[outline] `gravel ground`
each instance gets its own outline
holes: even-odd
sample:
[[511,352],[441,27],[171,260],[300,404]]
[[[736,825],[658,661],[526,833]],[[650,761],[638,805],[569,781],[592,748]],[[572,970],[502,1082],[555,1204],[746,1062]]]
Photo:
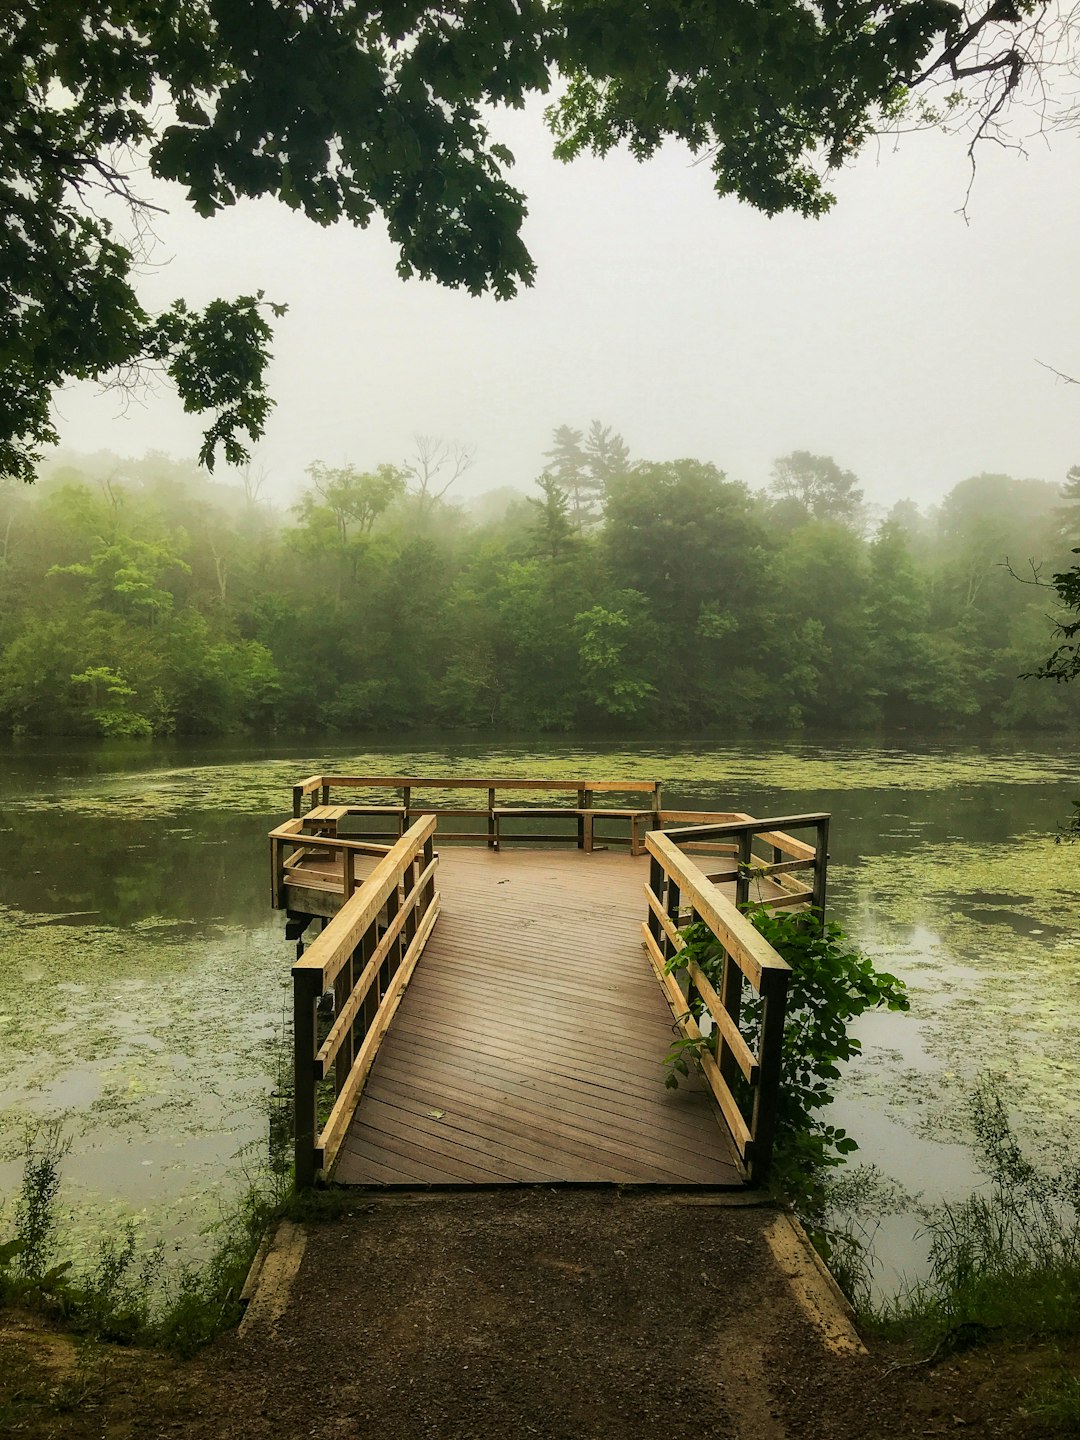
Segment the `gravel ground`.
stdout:
[[357,1202],[357,1214],[305,1227],[300,1267],[291,1287],[270,1275],[245,1327],[185,1366],[129,1355],[111,1381],[72,1409],[58,1426],[13,1426],[11,1435],[185,1437],[247,1440],[515,1440],[532,1435],[549,1440],[847,1440],[936,1435],[1028,1437],[1042,1433],[1002,1401],[1002,1357],[963,1357],[931,1368],[903,1366],[903,1354],[836,1355],[800,1308],[763,1237],[776,1212],[766,1207],[701,1203],[700,1196],[523,1190]]

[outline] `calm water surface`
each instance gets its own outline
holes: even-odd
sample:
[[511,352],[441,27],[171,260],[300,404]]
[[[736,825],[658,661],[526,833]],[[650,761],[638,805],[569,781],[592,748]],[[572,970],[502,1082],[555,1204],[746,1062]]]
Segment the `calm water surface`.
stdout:
[[917,1206],[965,1193],[980,1180],[969,1151],[965,1103],[979,1075],[1001,1075],[1032,1155],[1045,1160],[1078,1143],[1073,1117],[1080,1111],[1080,846],[1055,845],[1054,829],[1080,788],[1080,765],[1068,743],[1040,739],[1022,750],[1008,744],[913,746],[874,743],[751,745],[434,745],[376,749],[339,742],[325,748],[94,746],[38,741],[0,749],[0,821],[5,859],[0,880],[0,1193],[10,1201],[19,1181],[21,1139],[27,1119],[61,1116],[74,1145],[65,1165],[64,1203],[86,1244],[121,1217],[133,1217],[149,1240],[165,1239],[188,1252],[266,1155],[266,1101],[281,1063],[285,988],[292,953],[269,901],[266,829],[288,812],[292,780],[315,772],[636,775],[664,778],[666,803],[767,814],[832,811],[831,912],[880,965],[908,981],[912,1014],[864,1017],[864,1055],[848,1069],[836,1108],[839,1120],[861,1141],[860,1161],[876,1164],[896,1185],[877,1223],[878,1285],[884,1289],[921,1266]]

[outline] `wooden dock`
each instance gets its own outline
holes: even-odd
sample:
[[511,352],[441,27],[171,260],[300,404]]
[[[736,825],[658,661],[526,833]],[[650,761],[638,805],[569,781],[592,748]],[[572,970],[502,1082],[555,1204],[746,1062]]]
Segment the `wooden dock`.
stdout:
[[735,1155],[707,1088],[699,1081],[675,1090],[665,1088],[662,1061],[674,1037],[671,1013],[643,952],[640,924],[648,861],[613,852],[584,857],[576,851],[456,849],[439,856],[443,912],[377,1058],[342,1147],[333,1177],[341,1183],[392,1185],[562,1182],[687,1183],[742,1186]]
[[[823,905],[828,816],[757,820],[740,813],[664,812],[658,783],[609,782],[623,806],[600,809],[582,782],[474,781],[314,777],[296,788],[312,805],[272,832],[273,897],[297,937],[314,924],[323,928],[294,966],[297,1184],[310,1184],[320,1174],[341,1184],[386,1187],[585,1183],[735,1188],[762,1180],[769,1166],[788,970],[738,908],[751,896],[767,906]],[[441,809],[412,799],[421,786],[486,788],[488,806],[449,809],[478,828],[452,832],[465,845],[444,844]],[[680,969],[681,931],[692,919],[708,925],[725,954],[719,994],[692,962]],[[664,1057],[678,1035],[698,1045],[700,1070],[673,1090],[665,1087]],[[495,806],[497,786],[567,791],[563,804]],[[759,1033],[748,1036],[739,1016],[751,994],[762,999]],[[331,784],[369,791],[357,804],[329,805]],[[795,839],[779,825],[816,829],[816,847]],[[393,805],[369,792],[381,785],[404,791]],[[389,821],[392,833],[380,837],[362,827]],[[633,806],[634,790],[647,791],[647,806]],[[689,851],[709,853],[703,870]],[[790,872],[811,871],[809,887]],[[504,851],[509,838],[533,842]]]

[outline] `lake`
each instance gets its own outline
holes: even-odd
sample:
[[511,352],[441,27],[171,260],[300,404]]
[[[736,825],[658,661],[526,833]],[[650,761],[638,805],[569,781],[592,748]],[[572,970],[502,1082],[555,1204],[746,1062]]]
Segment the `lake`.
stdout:
[[290,812],[292,781],[316,772],[620,776],[662,777],[667,805],[774,814],[832,811],[830,913],[879,964],[909,983],[912,1013],[863,1017],[864,1054],[848,1068],[834,1111],[862,1146],[856,1161],[877,1165],[892,1183],[872,1216],[881,1291],[922,1266],[918,1205],[965,1194],[981,1180],[971,1156],[966,1102],[981,1075],[1001,1076],[1031,1155],[1046,1162],[1076,1141],[1074,1118],[1080,1107],[1080,943],[1076,902],[1080,846],[1054,843],[1055,828],[1080,790],[1080,763],[1067,739],[1041,738],[1021,750],[1014,741],[938,744],[795,741],[775,744],[425,743],[376,749],[368,742],[283,747],[249,743],[101,745],[56,741],[10,742],[0,750],[0,820],[6,857],[0,895],[0,1191],[10,1201],[18,1186],[26,1121],[60,1116],[73,1145],[64,1165],[63,1212],[84,1246],[130,1216],[148,1243],[162,1239],[185,1255],[199,1252],[205,1230],[266,1160],[268,1098],[283,1062],[286,984],[293,951],[269,902],[267,828]]

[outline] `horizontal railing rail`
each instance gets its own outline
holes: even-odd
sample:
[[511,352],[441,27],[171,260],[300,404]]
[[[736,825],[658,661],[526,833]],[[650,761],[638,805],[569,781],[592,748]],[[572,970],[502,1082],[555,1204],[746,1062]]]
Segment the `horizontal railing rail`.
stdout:
[[[395,817],[402,832],[418,814],[468,818],[484,821],[483,829],[453,831],[440,828],[440,840],[484,842],[495,850],[504,842],[539,842],[575,840],[581,850],[593,850],[597,820],[625,822],[626,834],[604,834],[603,844],[629,845],[633,854],[643,853],[643,831],[662,828],[662,781],[636,778],[596,781],[577,778],[364,776],[330,774],[309,777],[293,786],[293,819],[302,822],[309,816],[312,825],[353,817]],[[508,833],[508,822],[564,818],[575,821],[574,829],[565,833]],[[394,806],[340,800],[340,792],[359,790],[396,792],[400,802]],[[417,794],[423,792],[486,791],[486,805],[455,804]],[[599,796],[639,796],[642,803],[635,808],[615,808],[595,803]],[[531,792],[545,799],[522,805],[521,794]],[[500,791],[514,798],[511,803],[498,804]],[[309,809],[304,811],[304,797],[310,797]],[[551,804],[553,796],[566,798]]]
[[[781,1073],[784,1020],[790,968],[746,917],[678,846],[672,835],[655,832],[645,837],[650,859],[650,879],[644,888],[648,909],[641,927],[646,950],[682,1036],[699,1044],[699,1065],[725,1120],[739,1158],[752,1184],[760,1184],[767,1176],[771,1162]],[[680,966],[676,958],[687,946],[680,931],[698,920],[709,928],[724,953],[719,992],[692,957]],[[746,986],[762,1000],[756,1051],[745,1037],[740,1025]],[[698,996],[717,1033],[714,1054],[690,1007]],[[750,1097],[745,1114],[738,1091]]]
[[[330,1171],[381,1043],[441,909],[441,899],[434,880],[438,860],[434,850],[435,816],[417,820],[393,846],[383,849],[376,866],[292,968],[294,1001],[295,1181],[298,1189],[312,1185],[319,1171]],[[324,1035],[320,1031],[320,999],[333,992],[333,1018]],[[329,1110],[320,1127],[320,1103],[330,1100]]]

